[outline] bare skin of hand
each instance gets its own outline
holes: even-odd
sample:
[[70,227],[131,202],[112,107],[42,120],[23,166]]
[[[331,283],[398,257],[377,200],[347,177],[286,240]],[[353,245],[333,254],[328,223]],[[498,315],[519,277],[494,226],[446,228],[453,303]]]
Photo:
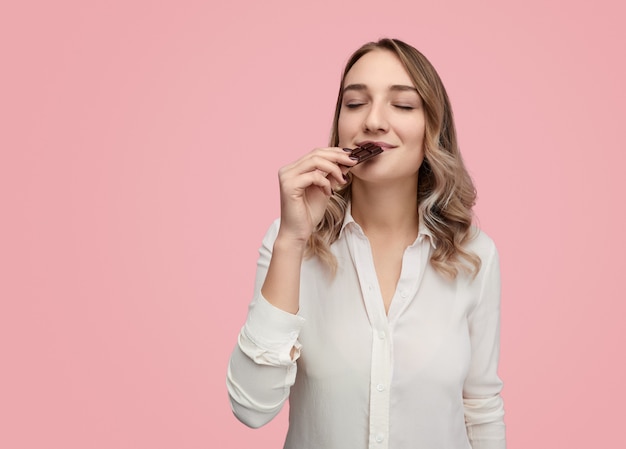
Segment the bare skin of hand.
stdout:
[[279,174],[281,206],[281,223],[264,283],[261,290],[268,302],[285,311],[294,314],[298,312],[299,306],[300,271],[305,248],[309,237],[323,216],[334,187],[345,184],[344,172],[357,163],[341,148],[330,147],[316,149],[294,162],[280,169]]
[[280,169],[279,174],[281,206],[281,225],[279,235],[298,241],[306,242],[309,237],[323,216],[334,187],[345,184],[344,175],[348,168],[356,164],[342,148],[331,147],[316,149],[294,162]]

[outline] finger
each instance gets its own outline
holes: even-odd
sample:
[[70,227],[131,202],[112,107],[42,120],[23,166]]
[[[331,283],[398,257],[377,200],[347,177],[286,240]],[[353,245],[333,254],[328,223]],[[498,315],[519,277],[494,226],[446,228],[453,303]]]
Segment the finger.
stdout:
[[298,176],[285,176],[281,181],[281,189],[283,193],[292,196],[299,197],[303,195],[306,189],[312,186],[317,186],[323,188],[328,195],[332,194],[332,186],[330,181],[321,171],[314,171],[296,175]]
[[331,160],[339,165],[342,165],[347,167],[351,167],[357,164],[357,160],[349,158],[352,150],[348,148],[330,147],[320,150],[326,152],[326,156]]
[[[334,178],[339,183],[344,183],[343,174],[349,170],[347,166],[340,165],[335,161],[337,158],[328,159],[322,156],[316,155],[301,161],[297,165],[292,168],[293,172],[299,174],[303,174],[312,171],[317,171],[321,173],[325,176]],[[349,163],[353,161],[350,159]]]
[[337,147],[330,147],[326,148],[318,148],[305,155],[296,161],[283,167],[279,171],[279,178],[281,185],[287,182],[291,178],[312,171],[319,171],[325,176],[339,184],[345,184],[346,181],[344,176],[352,166],[356,164],[354,160],[349,158],[349,154],[341,148]]
[[295,165],[299,165],[306,164],[310,159],[316,160],[316,158],[322,158],[339,165],[343,165],[350,168],[358,162],[350,158],[350,153],[347,153],[344,149],[337,147],[330,147],[328,148],[319,148],[306,155],[297,161]]

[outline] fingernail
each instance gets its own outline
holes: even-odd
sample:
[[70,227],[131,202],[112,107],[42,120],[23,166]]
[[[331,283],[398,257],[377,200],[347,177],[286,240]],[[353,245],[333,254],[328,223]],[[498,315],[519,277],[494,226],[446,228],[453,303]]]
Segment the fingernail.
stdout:
[[346,152],[352,152],[352,149],[348,148],[343,148],[343,151]]

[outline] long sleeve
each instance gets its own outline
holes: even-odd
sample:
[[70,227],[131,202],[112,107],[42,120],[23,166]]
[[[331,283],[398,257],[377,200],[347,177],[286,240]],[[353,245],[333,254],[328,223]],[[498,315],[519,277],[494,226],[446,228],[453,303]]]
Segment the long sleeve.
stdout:
[[483,260],[483,273],[479,274],[481,285],[480,293],[476,306],[470,313],[468,318],[471,346],[471,363],[463,390],[466,427],[468,436],[473,449],[502,449],[506,448],[503,402],[501,396],[502,382],[497,374],[499,354],[500,328],[500,271],[498,254],[493,242],[491,252],[487,260]]
[[262,295],[260,290],[266,275],[271,257],[273,244],[278,231],[278,220],[269,229],[260,248],[253,299],[249,307],[247,319],[239,334],[238,342],[230,358],[227,375],[227,387],[232,408],[235,415],[240,421],[251,427],[259,427],[270,421],[281,409],[288,397],[290,389],[295,381],[296,371],[296,361],[299,356],[300,345],[298,341],[298,336],[304,323],[304,319],[281,310],[270,304]]

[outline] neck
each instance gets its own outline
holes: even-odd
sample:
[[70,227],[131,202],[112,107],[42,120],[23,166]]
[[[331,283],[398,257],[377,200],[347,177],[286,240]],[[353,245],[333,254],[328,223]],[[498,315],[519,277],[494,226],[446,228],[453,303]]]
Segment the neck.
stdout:
[[383,233],[387,235],[410,236],[414,239],[417,235],[419,222],[418,217],[417,182],[417,177],[410,180],[404,179],[392,184],[371,184],[363,182],[356,178],[352,182],[351,200],[352,214],[355,220],[363,229],[367,235]]

